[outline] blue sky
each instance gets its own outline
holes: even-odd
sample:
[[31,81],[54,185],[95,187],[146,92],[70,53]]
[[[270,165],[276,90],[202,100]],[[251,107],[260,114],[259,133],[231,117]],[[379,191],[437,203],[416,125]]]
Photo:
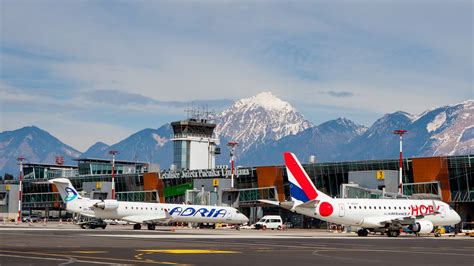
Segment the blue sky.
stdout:
[[156,128],[169,121],[185,117],[184,109],[192,102],[216,100],[217,108],[230,101],[268,91],[289,102],[309,120],[315,124],[342,116],[368,126],[383,114],[401,110],[416,114],[438,106],[451,104],[474,98],[473,47],[473,1],[341,1],[96,1],[2,0],[0,4],[0,131],[11,130],[28,125],[35,125],[47,130],[68,144],[82,151],[97,141],[112,144],[143,128]]

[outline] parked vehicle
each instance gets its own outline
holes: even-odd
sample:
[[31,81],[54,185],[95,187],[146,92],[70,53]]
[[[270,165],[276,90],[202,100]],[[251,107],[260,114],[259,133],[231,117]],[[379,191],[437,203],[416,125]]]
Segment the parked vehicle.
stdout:
[[107,225],[107,224],[104,220],[100,219],[90,219],[92,220],[88,220],[77,223],[84,229],[93,229],[100,228],[105,229]]
[[272,229],[272,230],[276,229],[280,230],[284,228],[283,227],[282,219],[280,216],[276,215],[268,215],[263,217],[255,224],[255,228],[258,229]]

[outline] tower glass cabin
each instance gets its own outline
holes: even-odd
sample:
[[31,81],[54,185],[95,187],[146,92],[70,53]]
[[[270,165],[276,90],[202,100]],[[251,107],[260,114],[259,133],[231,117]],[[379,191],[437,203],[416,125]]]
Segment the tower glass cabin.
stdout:
[[173,130],[173,163],[177,170],[185,169],[189,170],[202,169],[210,169],[215,168],[215,155],[220,153],[220,150],[218,146],[218,139],[213,134],[216,125],[207,121],[206,119],[188,119],[171,123]]

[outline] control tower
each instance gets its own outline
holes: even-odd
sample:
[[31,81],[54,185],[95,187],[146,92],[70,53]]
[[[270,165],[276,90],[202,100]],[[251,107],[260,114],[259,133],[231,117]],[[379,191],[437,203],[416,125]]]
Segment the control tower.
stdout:
[[207,121],[211,112],[192,109],[194,110],[187,110],[189,119],[170,123],[173,129],[173,163],[176,167],[177,170],[185,169],[189,170],[202,169],[210,169],[215,168],[215,155],[220,153],[220,148],[217,146],[219,141],[213,134],[216,125]]

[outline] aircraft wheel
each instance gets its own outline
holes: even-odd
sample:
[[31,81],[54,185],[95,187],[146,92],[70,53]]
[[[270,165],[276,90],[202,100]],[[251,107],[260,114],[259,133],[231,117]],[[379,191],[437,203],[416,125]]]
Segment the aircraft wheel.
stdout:
[[149,230],[155,230],[155,225],[153,224],[149,224],[147,225],[148,229]]
[[398,237],[400,233],[398,230],[391,230],[387,232],[387,236],[390,237]]
[[136,230],[141,230],[141,225],[139,224],[134,224],[133,229]]
[[357,232],[358,236],[368,236],[368,231],[365,229],[359,229]]

